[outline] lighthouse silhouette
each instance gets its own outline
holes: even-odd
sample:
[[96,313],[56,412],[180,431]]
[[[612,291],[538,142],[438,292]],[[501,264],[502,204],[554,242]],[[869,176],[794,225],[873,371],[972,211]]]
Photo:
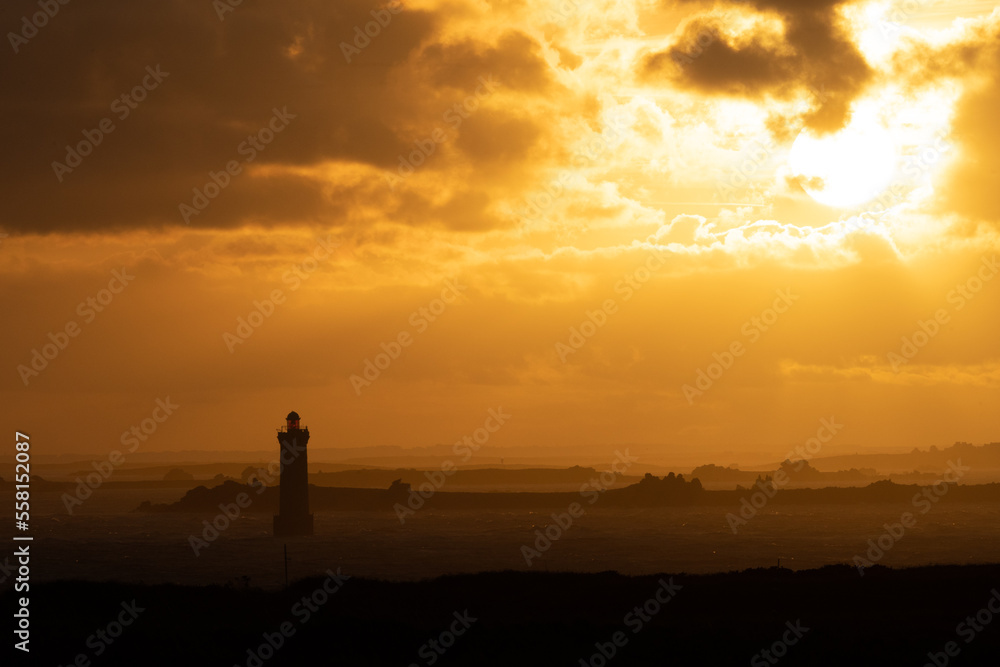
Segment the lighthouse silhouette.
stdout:
[[314,533],[313,515],[309,513],[308,462],[306,449],[310,434],[308,428],[300,428],[300,416],[293,411],[286,416],[286,426],[278,430],[277,435],[280,447],[279,513],[274,516],[273,527],[275,537],[311,535]]

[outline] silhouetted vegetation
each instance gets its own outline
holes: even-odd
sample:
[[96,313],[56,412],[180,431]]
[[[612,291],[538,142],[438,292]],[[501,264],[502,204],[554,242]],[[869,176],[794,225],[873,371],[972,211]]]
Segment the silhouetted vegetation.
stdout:
[[[134,600],[145,611],[110,645],[98,664],[135,665],[247,665],[247,649],[255,649],[284,622],[292,621],[296,631],[264,665],[390,665],[427,664],[416,655],[420,647],[447,628],[455,612],[467,611],[478,621],[435,663],[440,666],[578,665],[616,632],[624,630],[630,639],[610,665],[743,665],[784,633],[788,621],[810,628],[781,664],[821,666],[925,664],[928,651],[941,651],[947,641],[958,641],[963,665],[989,665],[1000,655],[1000,632],[989,626],[968,645],[956,636],[956,625],[985,606],[1000,579],[1000,566],[929,567],[901,570],[873,567],[862,579],[853,567],[837,566],[798,572],[777,568],[711,575],[672,575],[682,589],[636,634],[623,625],[623,617],[655,594],[661,576],[626,577],[612,572],[595,574],[499,572],[445,577],[429,581],[395,583],[351,578],[303,623],[289,612],[296,603],[319,588],[323,579],[298,580],[286,591],[267,592],[251,587],[248,578],[235,577],[228,586],[198,587],[109,583],[54,582],[32,585],[33,659],[40,664],[70,664],[77,654],[88,651],[84,640],[120,612],[120,603]],[[12,590],[0,596],[6,609],[12,607]]]

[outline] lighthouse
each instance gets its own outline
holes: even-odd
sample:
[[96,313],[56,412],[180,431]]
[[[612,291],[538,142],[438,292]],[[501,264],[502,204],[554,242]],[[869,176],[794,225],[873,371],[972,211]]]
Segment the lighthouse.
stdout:
[[310,434],[308,428],[300,428],[300,416],[293,411],[286,416],[286,427],[278,429],[277,435],[280,447],[279,513],[274,516],[273,528],[275,537],[312,535],[314,531],[313,515],[309,513],[308,462],[306,449]]

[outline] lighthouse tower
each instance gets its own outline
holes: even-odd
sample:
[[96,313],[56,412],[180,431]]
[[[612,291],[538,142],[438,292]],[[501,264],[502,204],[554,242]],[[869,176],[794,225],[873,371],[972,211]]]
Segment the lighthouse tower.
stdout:
[[300,416],[294,411],[287,414],[285,427],[278,430],[277,436],[280,446],[280,464],[279,513],[274,516],[273,528],[275,537],[310,535],[314,532],[313,515],[309,513],[308,464],[306,447],[310,436],[308,428],[300,428]]

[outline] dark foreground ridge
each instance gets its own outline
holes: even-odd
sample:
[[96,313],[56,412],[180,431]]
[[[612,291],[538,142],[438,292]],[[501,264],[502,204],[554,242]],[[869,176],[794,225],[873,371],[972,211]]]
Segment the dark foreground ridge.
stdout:
[[[852,566],[834,566],[799,572],[778,568],[709,575],[660,575],[629,577],[612,572],[595,574],[497,572],[446,577],[420,582],[389,582],[352,578],[332,564],[327,577],[297,581],[286,591],[264,591],[245,584],[210,587],[60,581],[32,586],[32,664],[71,665],[81,653],[97,665],[208,665],[258,667],[277,665],[473,665],[477,666],[684,665],[926,665],[934,655],[938,665],[995,665],[1000,654],[1000,619],[989,607],[1000,610],[1000,565],[938,566],[898,570],[875,566],[862,577]],[[4,608],[12,608],[13,590],[2,594]]]

